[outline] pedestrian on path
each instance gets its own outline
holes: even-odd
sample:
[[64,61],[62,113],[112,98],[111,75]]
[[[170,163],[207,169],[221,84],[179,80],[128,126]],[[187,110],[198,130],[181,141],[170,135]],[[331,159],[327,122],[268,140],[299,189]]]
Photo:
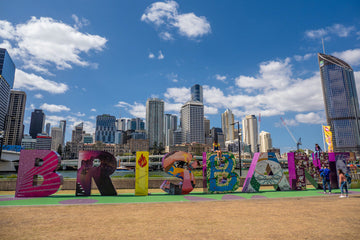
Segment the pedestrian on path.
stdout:
[[[338,170],[339,176],[339,187],[340,185],[341,194],[340,198],[347,197],[348,197],[348,195],[347,180],[345,176],[345,175],[341,169]],[[345,189],[346,194],[344,197],[344,187]]]
[[320,170],[320,175],[322,178],[323,182],[323,186],[324,194],[326,194],[326,185],[328,185],[329,190],[329,194],[331,194],[331,190],[330,177],[329,178],[330,174],[330,170],[325,166],[321,169]]

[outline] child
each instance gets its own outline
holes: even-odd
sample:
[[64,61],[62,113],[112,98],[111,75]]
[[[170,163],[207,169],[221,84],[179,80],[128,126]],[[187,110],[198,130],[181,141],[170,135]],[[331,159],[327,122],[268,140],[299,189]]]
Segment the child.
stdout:
[[[348,195],[347,180],[342,170],[340,169],[338,170],[339,176],[339,187],[340,185],[341,194],[340,198],[347,197],[348,197]],[[346,195],[347,196],[342,195],[344,194],[344,189],[345,187]]]
[[221,159],[222,155],[220,148],[220,144],[218,143],[216,142],[218,141],[214,141],[213,146],[213,151],[216,152],[217,152],[217,157],[218,155],[219,161]]

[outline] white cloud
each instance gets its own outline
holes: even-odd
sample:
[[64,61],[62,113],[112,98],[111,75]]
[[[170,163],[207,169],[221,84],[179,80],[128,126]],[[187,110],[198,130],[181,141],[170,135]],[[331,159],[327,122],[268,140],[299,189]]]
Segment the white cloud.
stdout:
[[168,32],[161,32],[159,35],[161,39],[166,40],[166,41],[173,40],[174,39],[172,35],[173,34],[171,34]]
[[181,34],[188,37],[193,38],[194,38],[205,35],[211,32],[211,28],[209,23],[205,17],[201,16],[202,17],[198,17],[193,13],[190,13],[186,14],[182,14],[177,16],[176,19],[177,20],[174,26],[178,27]]
[[161,31],[160,37],[165,40],[170,40],[173,38],[171,34],[168,30],[170,30],[174,28],[178,30],[180,34],[189,38],[196,38],[211,33],[211,28],[210,24],[204,16],[198,17],[194,13],[190,13],[180,14],[178,11],[179,6],[177,2],[173,1],[167,1],[165,2],[156,2],[151,4],[145,11],[141,18],[141,20],[148,23],[152,23],[158,27],[159,29],[162,25],[167,31]]
[[35,105],[34,104],[30,104],[30,109],[33,110],[35,109]]
[[134,104],[132,104],[129,110],[129,112],[132,116],[140,118],[145,118],[146,116],[146,106],[143,104],[139,104],[141,103],[134,102]]
[[352,49],[341,52],[334,52],[333,55],[343,60],[349,64],[353,66],[355,66],[360,65],[360,48],[356,49]]
[[96,112],[96,110],[97,109],[93,108],[89,111],[94,112]]
[[40,90],[45,91],[56,94],[65,93],[68,89],[68,85],[67,85],[63,83],[59,83],[49,80],[45,79],[42,77],[31,73],[31,74],[25,72],[19,69],[16,69],[15,74],[14,88],[19,89],[36,90]]
[[146,114],[146,106],[143,104],[135,102],[132,104],[127,103],[123,101],[119,101],[118,104],[115,105],[116,107],[125,108],[132,116],[141,118],[145,118]]
[[206,106],[205,104],[204,109],[204,114],[208,115],[209,114],[211,115],[218,114],[218,109],[216,107]]
[[73,113],[74,115],[80,117],[84,117],[85,115],[85,113],[77,112],[78,113]]
[[165,93],[164,95],[167,100],[167,101],[172,102],[185,104],[184,103],[190,100],[190,88],[180,87],[182,88],[168,88]]
[[89,116],[89,119],[95,120],[96,118],[96,116]]
[[155,58],[155,55],[153,53],[149,53],[148,58],[151,59]]
[[317,113],[313,112],[309,112],[311,113],[303,114],[297,114],[295,117],[296,121],[297,121],[300,123],[317,124],[325,123],[325,117],[324,112],[319,112]]
[[216,74],[215,77],[217,80],[224,82],[226,82],[227,77],[225,76],[221,76],[223,75]]
[[303,55],[305,56],[295,55],[294,58],[296,61],[304,61],[309,59],[314,56],[316,55],[313,53],[309,53],[307,54]]
[[257,77],[251,77],[242,75],[236,78],[235,81],[236,85],[241,88],[259,89],[278,89],[283,88],[289,85],[291,80],[292,70],[291,71],[292,66],[290,64],[290,58],[286,58],[283,62],[282,60],[264,62],[260,64],[260,75]]
[[63,105],[61,105],[49,104],[45,103],[41,105],[40,108],[47,111],[52,112],[71,111],[69,110],[71,109]]
[[38,99],[42,99],[43,97],[43,95],[41,94],[35,94],[34,97]]
[[[57,69],[61,69],[72,68],[72,65],[85,66],[92,66],[92,64],[82,59],[81,54],[86,53],[92,50],[102,51],[105,46],[107,39],[103,37],[80,32],[78,29],[49,17],[40,17],[39,19],[32,16],[28,22],[14,26],[9,22],[5,21],[1,21],[0,26],[0,36],[6,40],[10,40],[15,47],[9,49],[10,54],[14,57],[24,62],[24,67],[43,72],[51,65],[55,65]],[[84,25],[85,20],[80,20]]]
[[164,59],[164,55],[163,55],[162,51],[159,51],[158,58],[160,60]]
[[86,26],[90,24],[89,20],[84,18],[79,19],[79,17],[77,15],[73,14],[72,17],[74,19],[75,23],[74,28],[76,29],[83,28],[81,27]]
[[339,24],[334,24],[334,25],[319,29],[313,30],[309,30],[305,32],[305,35],[310,38],[315,39],[319,39],[329,35],[335,35],[339,37],[345,37],[349,36],[350,33],[355,30],[355,27],[352,26],[348,27],[343,26],[345,25]]

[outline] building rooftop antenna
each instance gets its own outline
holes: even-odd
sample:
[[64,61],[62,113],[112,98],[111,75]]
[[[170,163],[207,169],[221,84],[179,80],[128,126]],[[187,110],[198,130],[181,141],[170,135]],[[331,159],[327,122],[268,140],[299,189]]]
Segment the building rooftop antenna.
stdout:
[[324,42],[324,39],[322,37],[322,44],[323,50],[323,54],[327,54],[325,52]]

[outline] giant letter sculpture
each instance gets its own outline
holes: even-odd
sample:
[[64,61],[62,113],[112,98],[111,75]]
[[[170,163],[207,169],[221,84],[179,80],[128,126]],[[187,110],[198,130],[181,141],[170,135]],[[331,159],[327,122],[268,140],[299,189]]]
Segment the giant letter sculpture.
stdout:
[[306,178],[315,188],[319,188],[319,186],[317,182],[318,181],[313,178],[318,176],[319,175],[318,170],[309,159],[307,155],[299,152],[292,152],[288,153],[288,164],[289,176],[289,180],[292,190],[306,190]]
[[260,185],[269,185],[269,184],[273,185],[275,189],[283,191],[290,190],[290,186],[284,174],[280,164],[275,155],[275,153],[255,153],[249,170],[244,183],[243,187],[242,192],[258,192],[260,188]]
[[[79,154],[78,167],[76,187],[76,196],[91,196],[91,179],[93,178],[102,196],[111,196],[118,195],[112,183],[110,176],[116,169],[116,161],[115,157],[111,154],[107,152],[103,151],[80,151]],[[100,160],[100,166],[93,166],[94,160],[96,159]]]
[[[60,157],[56,152],[48,150],[21,150],[20,156],[16,189],[15,197],[44,197],[48,196],[57,192],[60,187],[62,183],[62,176],[56,173],[55,171],[60,163]],[[38,175],[43,176],[43,181],[41,185],[36,185],[34,180],[36,180]],[[40,166],[39,162],[42,162],[41,166]]]
[[173,184],[166,180],[163,182],[160,188],[166,192],[174,195],[187,194],[191,192],[195,186],[195,179],[194,175],[190,170],[197,165],[197,161],[191,164],[192,158],[192,154],[181,151],[175,151],[165,155],[162,160],[162,164],[164,171],[173,176],[181,179],[181,182],[178,184]]
[[135,182],[135,195],[148,195],[148,182],[149,162],[149,152],[141,151],[143,152],[136,152],[136,161]]
[[240,180],[238,175],[235,171],[236,164],[234,156],[231,153],[223,152],[221,158],[217,157],[217,153],[211,152],[213,153],[208,153],[207,160],[207,170],[208,192],[213,193],[221,193],[234,192],[239,188],[240,184]]

